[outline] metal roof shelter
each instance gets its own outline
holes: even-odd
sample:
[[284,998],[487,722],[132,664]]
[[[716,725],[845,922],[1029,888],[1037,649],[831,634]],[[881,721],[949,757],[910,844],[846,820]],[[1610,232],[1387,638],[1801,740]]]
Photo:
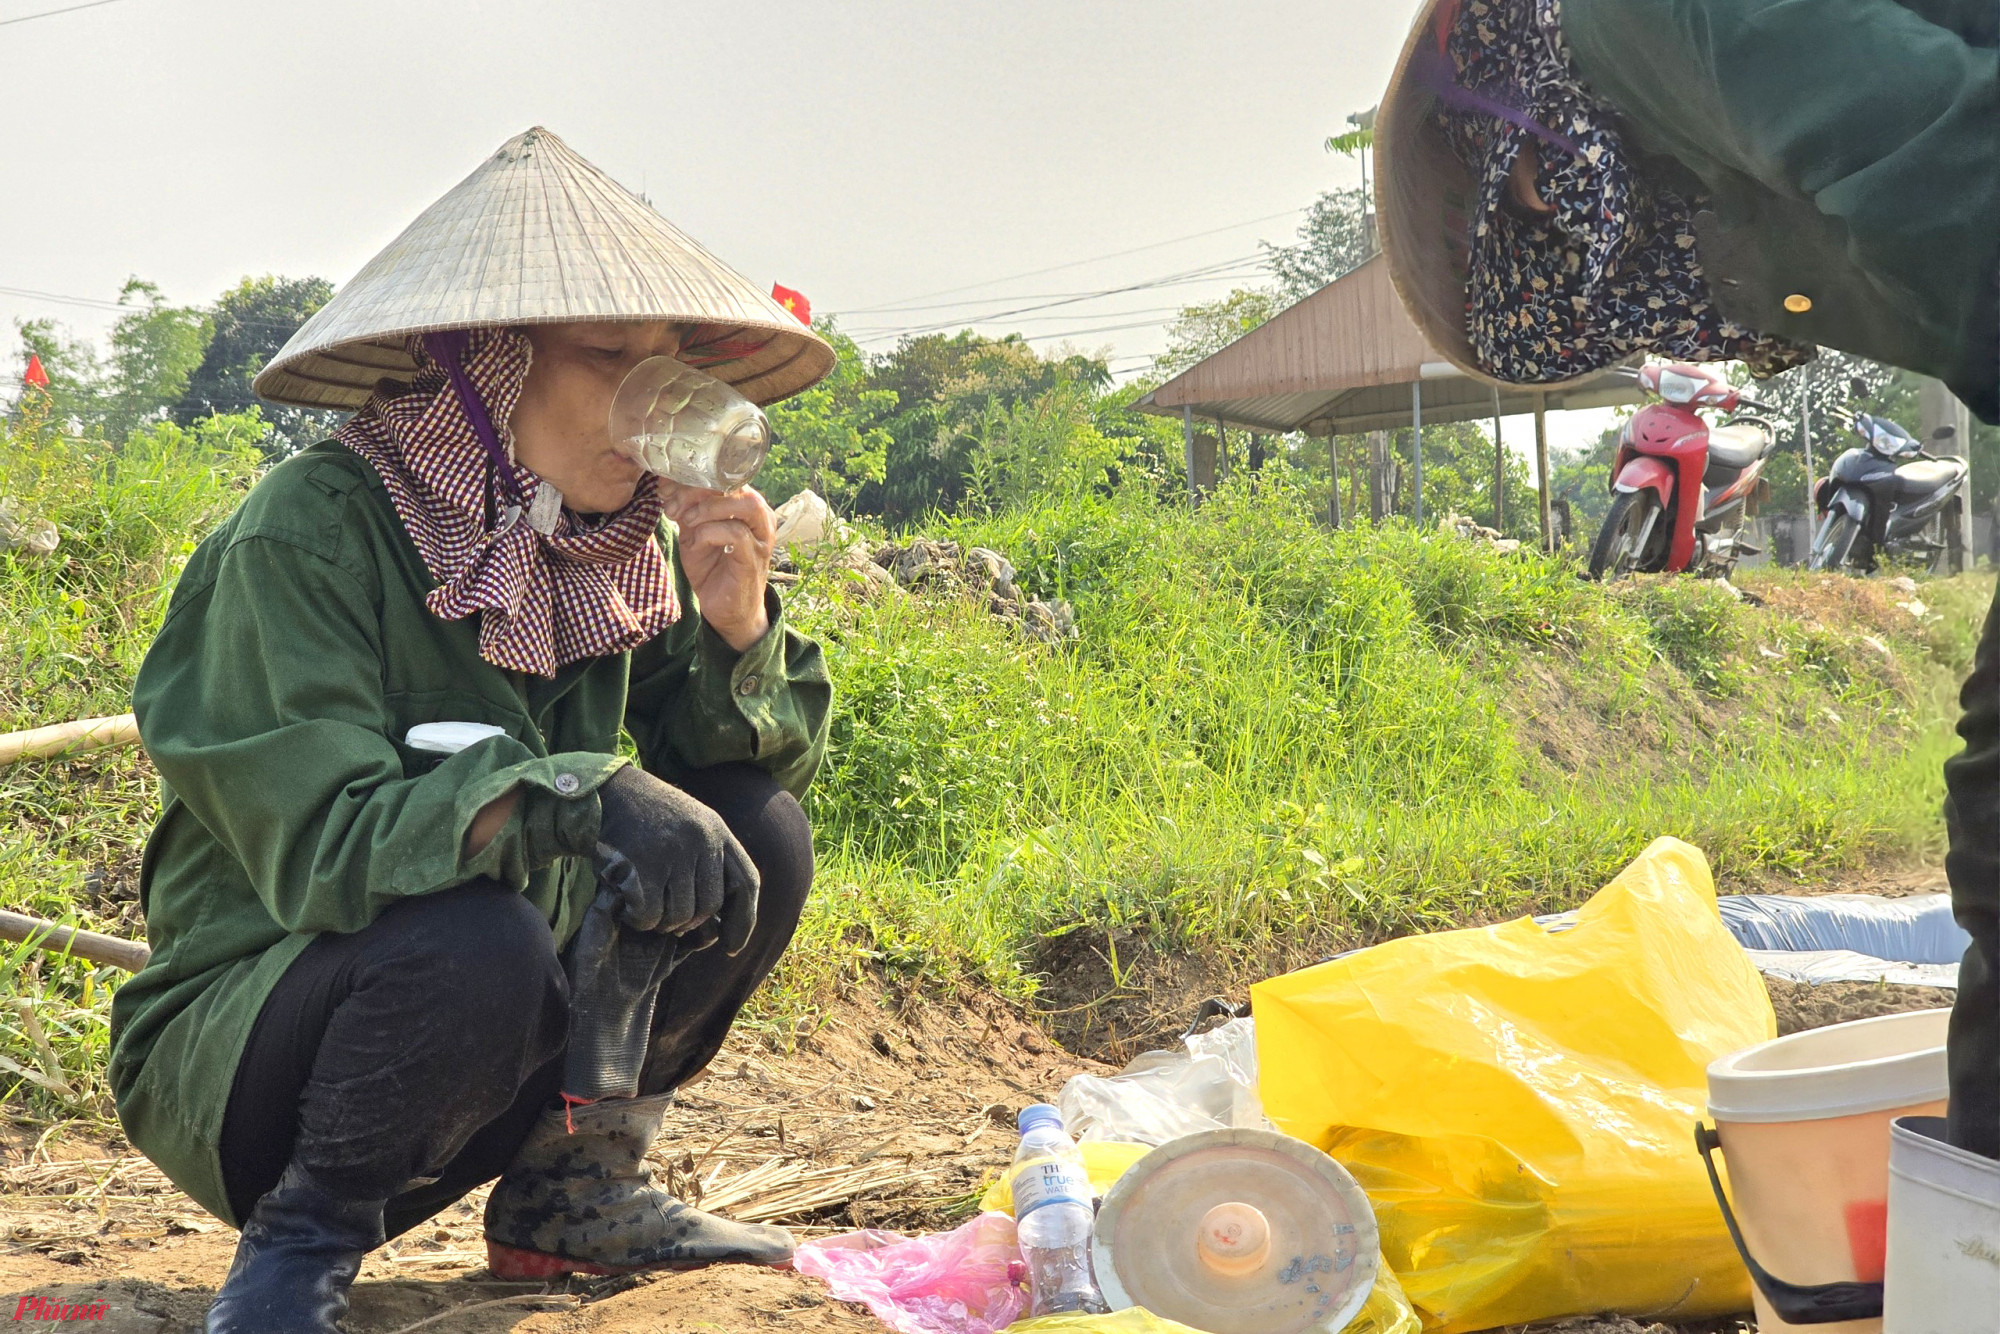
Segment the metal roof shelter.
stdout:
[[[1385,259],[1380,254],[1159,386],[1132,405],[1140,411],[1183,418],[1191,435],[1195,420],[1257,432],[1343,435],[1415,425],[1420,433],[1422,422],[1454,422],[1525,413],[1536,414],[1545,540],[1547,535],[1546,435],[1543,414],[1548,410],[1608,407],[1640,402],[1643,396],[1631,379],[1611,372],[1549,390],[1497,385],[1462,374],[1430,346],[1407,314],[1391,284]],[[1421,479],[1421,448],[1417,449],[1415,474]]]

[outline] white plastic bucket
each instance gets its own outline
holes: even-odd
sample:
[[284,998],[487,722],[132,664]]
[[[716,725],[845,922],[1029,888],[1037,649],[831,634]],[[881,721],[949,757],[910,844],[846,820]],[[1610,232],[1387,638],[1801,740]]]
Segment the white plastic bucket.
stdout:
[[2000,1326],[2000,1163],[1944,1143],[1945,1121],[1937,1117],[1905,1117],[1895,1120],[1891,1133],[1887,1263],[1883,1334],[1982,1334]]
[[[1709,1108],[1728,1167],[1731,1196],[1748,1255],[1775,1280],[1804,1287],[1880,1284],[1885,1273],[1890,1122],[1899,1115],[1942,1114],[1949,1084],[1944,1051],[1949,1009],[1877,1017],[1794,1034],[1720,1058],[1708,1067]],[[1760,1334],[1880,1334],[1879,1317],[1798,1326],[1780,1319],[1760,1285],[1753,1294]]]

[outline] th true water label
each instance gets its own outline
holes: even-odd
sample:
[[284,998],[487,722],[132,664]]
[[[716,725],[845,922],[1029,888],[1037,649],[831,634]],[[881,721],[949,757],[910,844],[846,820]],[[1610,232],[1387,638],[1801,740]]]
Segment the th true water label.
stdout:
[[1017,1220],[1046,1205],[1065,1202],[1078,1203],[1088,1210],[1091,1206],[1093,1192],[1087,1176],[1079,1167],[1057,1158],[1028,1163],[1014,1176],[1012,1188],[1015,1216]]

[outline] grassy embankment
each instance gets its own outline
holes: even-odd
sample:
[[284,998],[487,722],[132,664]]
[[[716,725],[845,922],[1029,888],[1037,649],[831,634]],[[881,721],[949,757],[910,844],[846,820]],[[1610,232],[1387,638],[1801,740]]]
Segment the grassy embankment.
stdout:
[[[810,800],[821,852],[821,885],[798,944],[759,1009],[775,1027],[860,968],[936,983],[969,977],[1025,994],[1035,940],[1078,923],[1142,931],[1155,947],[1271,963],[1304,961],[1345,943],[1576,902],[1654,835],[1673,832],[1705,848],[1724,874],[1797,873],[1935,853],[1951,684],[1967,668],[1989,578],[1924,583],[1920,616],[1885,583],[1773,573],[1742,578],[1761,606],[1687,579],[1603,588],[1580,582],[1570,565],[1395,528],[1330,535],[1311,524],[1308,493],[1272,475],[1258,497],[1227,493],[1193,514],[1133,496],[937,522],[930,532],[1006,552],[1031,593],[1074,601],[1082,637],[1064,648],[1031,642],[971,600],[933,596],[854,601],[839,571],[813,568],[793,598],[798,620],[824,640],[841,693],[832,757]],[[116,451],[22,438],[0,443],[0,494],[59,523],[65,540],[55,561],[0,557],[0,729],[120,711],[177,569],[194,540],[232,507],[253,474],[254,452],[163,426]],[[0,905],[137,934],[136,873],[153,797],[144,756],[131,751],[0,769]],[[0,1091],[17,1113],[104,1115],[105,1004],[115,971],[0,950]]]

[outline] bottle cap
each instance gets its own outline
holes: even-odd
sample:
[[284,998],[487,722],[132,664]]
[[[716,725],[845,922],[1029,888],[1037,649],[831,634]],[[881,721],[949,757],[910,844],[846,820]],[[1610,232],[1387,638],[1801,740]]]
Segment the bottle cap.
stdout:
[[1042,1103],[1036,1103],[1023,1107],[1017,1116],[1017,1128],[1024,1134],[1033,1127],[1042,1124],[1052,1124],[1059,1128],[1063,1128],[1063,1119],[1059,1109],[1053,1105]]

